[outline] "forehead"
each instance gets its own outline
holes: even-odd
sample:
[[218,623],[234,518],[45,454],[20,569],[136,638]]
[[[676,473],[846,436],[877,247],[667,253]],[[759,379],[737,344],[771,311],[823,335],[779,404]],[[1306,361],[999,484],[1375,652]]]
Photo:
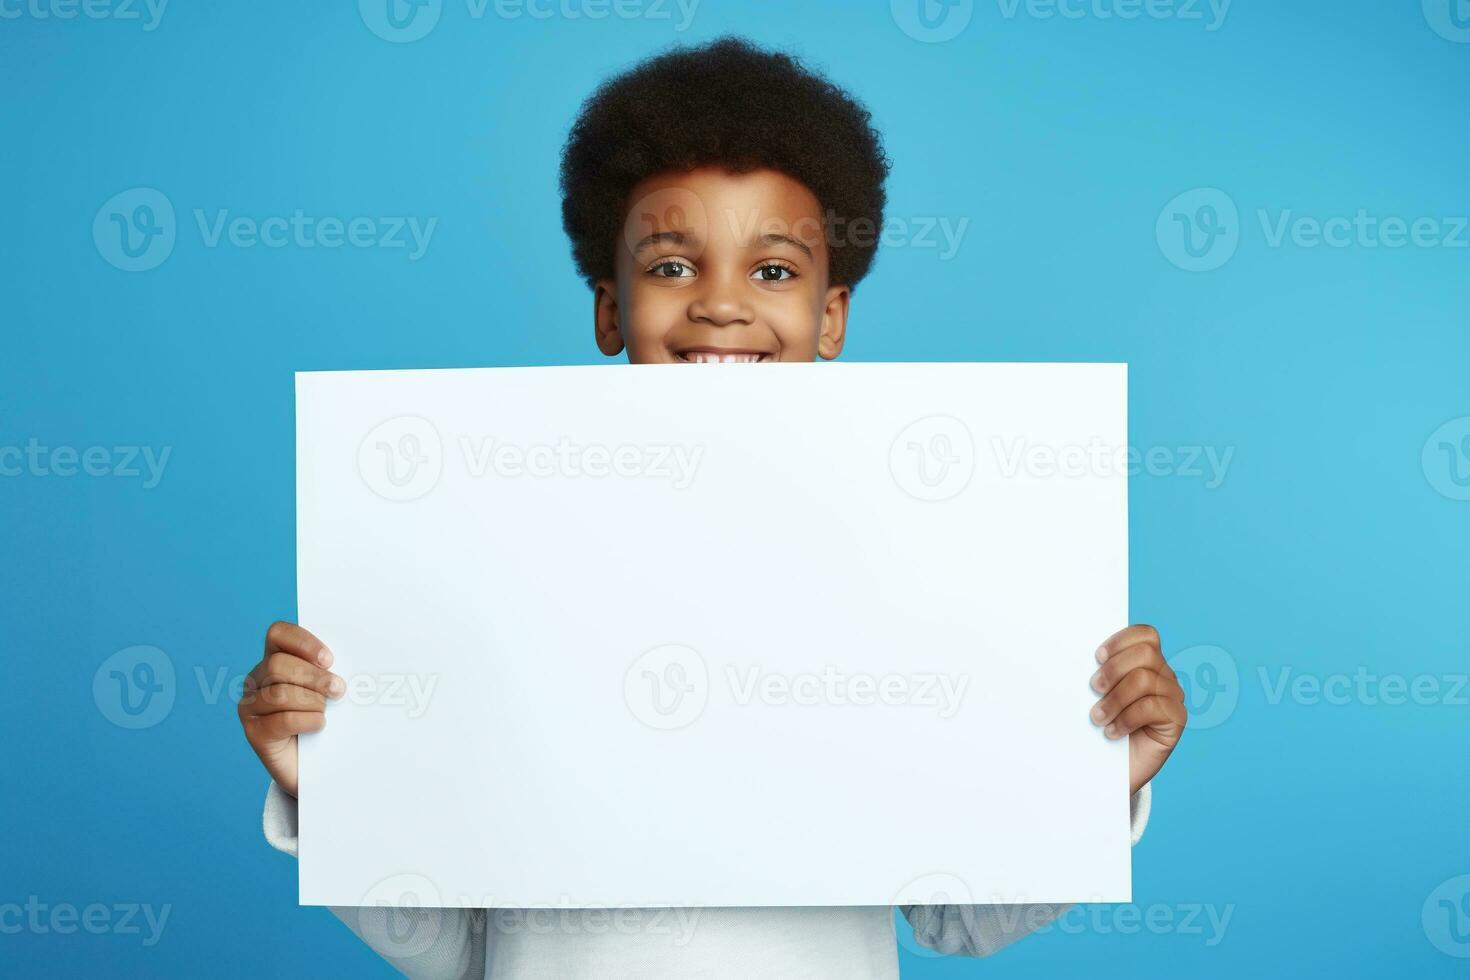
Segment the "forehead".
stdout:
[[700,168],[688,171],[663,173],[642,180],[629,195],[630,203],[625,222],[625,239],[631,242],[647,234],[671,231],[692,231],[711,238],[758,235],[784,224],[783,232],[817,247],[822,243],[821,227],[822,213],[818,199],[805,185],[785,174],[767,168],[738,174],[715,168]]

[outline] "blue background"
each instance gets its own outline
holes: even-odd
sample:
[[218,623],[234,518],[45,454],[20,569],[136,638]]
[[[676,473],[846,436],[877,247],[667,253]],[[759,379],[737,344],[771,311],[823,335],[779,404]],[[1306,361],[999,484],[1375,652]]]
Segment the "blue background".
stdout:
[[[1127,933],[1083,918],[982,961],[901,955],[904,977],[1464,975],[1470,904],[1449,920],[1430,894],[1470,871],[1467,707],[1273,697],[1260,676],[1353,674],[1464,675],[1469,502],[1455,498],[1466,455],[1425,441],[1449,421],[1455,448],[1470,411],[1470,252],[1463,248],[1272,247],[1256,215],[1452,217],[1468,214],[1470,47],[1434,30],[1417,2],[1237,0],[1216,31],[1204,20],[1037,17],[979,1],[955,38],[932,44],[905,33],[888,4],[703,1],[686,32],[669,19],[474,17],[456,0],[422,40],[395,44],[374,34],[354,5],[273,2],[169,5],[154,31],[133,20],[21,16],[0,21],[0,445],[172,447],[162,481],[24,471],[0,479],[6,797],[0,847],[0,902],[171,904],[161,941],[145,948],[139,935],[0,934],[0,972],[123,975],[389,975],[390,969],[325,911],[295,906],[295,863],[265,846],[258,827],[266,779],[240,734],[233,703],[206,688],[253,665],[267,623],[294,615],[293,370],[594,363],[589,295],[574,274],[558,219],[557,152],[580,101],[605,75],[667,45],[734,31],[802,54],[868,103],[894,160],[889,217],[969,219],[960,250],[887,247],[855,297],[846,359],[1129,361],[1134,446],[1234,448],[1225,480],[1141,473],[1131,481],[1132,619],[1157,624],[1171,654],[1204,644],[1213,674],[1186,675],[1206,726],[1189,732],[1157,782],[1153,822],[1134,856],[1136,906],[1231,915],[1222,939],[1176,927]],[[205,247],[193,209],[242,215],[438,217],[429,250]],[[177,244],[156,269],[123,272],[93,240],[93,219],[112,196],[137,186],[159,189],[177,210]],[[1171,198],[1195,188],[1220,188],[1239,209],[1239,250],[1213,272],[1184,272],[1155,223]],[[163,650],[176,671],[173,708],[155,726],[126,730],[91,685],[113,652],[142,643]]]

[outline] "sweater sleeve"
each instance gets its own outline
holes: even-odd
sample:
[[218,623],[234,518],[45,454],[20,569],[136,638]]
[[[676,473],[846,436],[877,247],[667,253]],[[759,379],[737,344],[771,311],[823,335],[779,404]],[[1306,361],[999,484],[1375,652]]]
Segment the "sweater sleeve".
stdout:
[[[1059,918],[1071,905],[1021,904],[1017,905],[918,905],[902,906],[902,910],[911,925],[918,943],[941,954],[977,957],[987,956]],[[1131,843],[1136,844],[1141,838],[1148,821],[1151,805],[1151,786],[1147,783],[1130,799]]]
[[[398,971],[416,980],[483,980],[485,973],[485,912],[481,909],[365,907],[331,907],[332,913]],[[266,841],[276,849],[296,857],[298,853],[298,802],[272,781],[265,802],[263,825]]]

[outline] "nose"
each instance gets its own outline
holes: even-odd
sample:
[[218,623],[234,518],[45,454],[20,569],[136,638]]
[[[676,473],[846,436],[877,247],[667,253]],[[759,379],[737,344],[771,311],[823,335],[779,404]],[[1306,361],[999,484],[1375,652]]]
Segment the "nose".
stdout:
[[688,307],[688,316],[691,321],[716,326],[753,323],[754,312],[745,293],[745,283],[734,272],[702,276]]

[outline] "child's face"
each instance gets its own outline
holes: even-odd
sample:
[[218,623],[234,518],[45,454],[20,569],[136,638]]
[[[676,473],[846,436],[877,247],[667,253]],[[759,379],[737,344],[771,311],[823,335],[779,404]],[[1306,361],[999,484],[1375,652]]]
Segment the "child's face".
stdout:
[[769,169],[735,175],[714,167],[652,176],[634,188],[624,230],[617,244],[615,279],[598,281],[595,291],[595,322],[598,347],[612,357],[626,348],[630,363],[699,363],[714,360],[748,363],[834,359],[843,347],[850,289],[828,283],[828,250],[819,201],[801,182]]

